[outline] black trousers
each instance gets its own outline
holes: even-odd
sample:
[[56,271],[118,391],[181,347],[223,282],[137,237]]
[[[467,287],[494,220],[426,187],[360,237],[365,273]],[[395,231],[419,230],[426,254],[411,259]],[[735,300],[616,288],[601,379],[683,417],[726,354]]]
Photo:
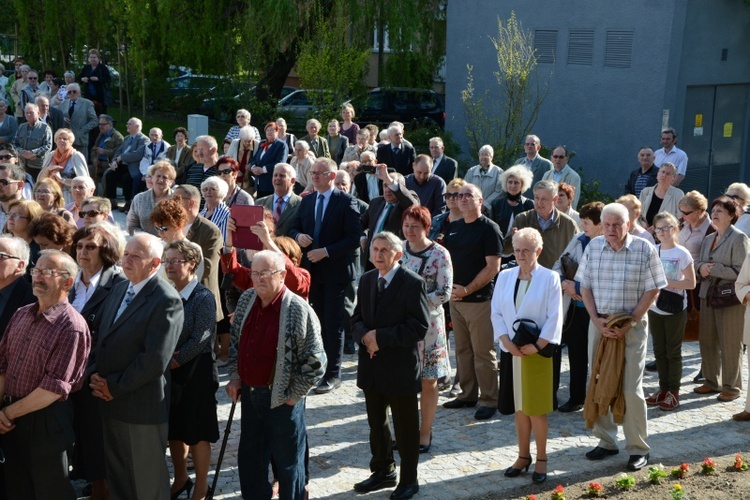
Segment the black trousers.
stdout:
[[65,401],[55,401],[50,406],[15,419],[15,429],[2,436],[2,445],[6,458],[4,468],[7,498],[11,500],[44,499],[76,499],[76,495],[68,476],[68,462],[66,450],[72,446],[74,439],[72,403],[69,399]]
[[395,435],[401,459],[399,480],[399,484],[409,485],[417,480],[417,469],[419,457],[419,418],[417,394],[401,395],[386,395],[374,390],[365,390],[366,411],[370,430],[370,445],[372,456],[370,463],[371,472],[381,472],[388,473],[395,470],[395,462],[392,449],[391,434],[387,410],[390,405],[395,429]]
[[[575,404],[584,404],[586,393],[588,369],[588,330],[590,318],[588,313],[584,307],[578,307],[571,303],[564,323],[565,327],[562,336],[562,342],[567,345],[570,375],[569,389],[570,393],[570,401]],[[559,387],[562,355],[561,349],[557,349],[553,359],[554,407],[558,408],[557,393]]]
[[314,279],[311,287],[309,299],[312,306],[321,323],[321,334],[328,363],[324,379],[341,378],[341,361],[343,356],[344,334],[345,296],[348,283],[320,283],[316,285]]
[[113,209],[115,209],[117,196],[116,192],[118,185],[122,186],[125,200],[128,202],[132,201],[133,193],[133,182],[126,165],[122,165],[115,170],[107,169],[104,174],[103,177],[104,196],[112,202]]

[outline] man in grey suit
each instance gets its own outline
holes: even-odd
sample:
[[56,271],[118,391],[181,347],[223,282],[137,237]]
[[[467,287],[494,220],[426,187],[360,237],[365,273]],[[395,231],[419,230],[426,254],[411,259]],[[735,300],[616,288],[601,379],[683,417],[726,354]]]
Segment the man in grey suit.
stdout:
[[541,147],[541,142],[539,137],[535,135],[527,135],[524,141],[524,149],[526,156],[516,160],[515,164],[525,165],[533,173],[533,181],[528,189],[524,194],[533,197],[532,188],[538,182],[542,179],[545,173],[554,167],[551,161],[539,155]]
[[81,90],[78,84],[74,83],[67,86],[67,96],[60,106],[60,110],[63,112],[65,125],[72,130],[75,137],[73,147],[85,156],[88,154],[89,132],[98,126],[98,119],[93,102],[85,98],[81,97]]
[[116,190],[119,182],[123,182],[123,192],[126,204],[121,210],[125,212],[129,210],[133,195],[133,179],[140,181],[140,162],[145,153],[149,138],[141,133],[142,123],[140,119],[133,117],[126,124],[128,135],[114,153],[114,157],[109,169],[104,174],[104,195],[112,202],[113,211],[117,206],[117,199]]
[[294,168],[290,165],[286,163],[277,163],[274,169],[272,181],[275,194],[260,198],[255,203],[263,206],[274,214],[274,219],[276,223],[275,236],[287,236],[297,212],[301,198],[293,192],[293,187],[296,181]]
[[100,410],[103,426],[106,470],[110,496],[113,500],[126,499],[148,499],[161,500],[170,496],[169,474],[165,457],[168,426],[170,381],[169,366],[182,327],[184,313],[180,296],[171,285],[157,274],[163,250],[160,240],[152,235],[142,233],[129,240],[121,262],[127,280],[115,286],[103,307],[101,324],[96,349],[89,368],[91,389],[94,395],[101,399]]

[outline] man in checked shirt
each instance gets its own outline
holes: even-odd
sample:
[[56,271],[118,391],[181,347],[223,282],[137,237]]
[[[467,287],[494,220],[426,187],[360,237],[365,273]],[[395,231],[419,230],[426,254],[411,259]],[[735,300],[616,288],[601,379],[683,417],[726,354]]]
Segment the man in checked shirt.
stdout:
[[68,292],[73,284],[79,268],[70,256],[55,250],[43,250],[35,268],[31,269],[33,293],[39,301],[21,308],[14,314],[0,343],[0,394],[3,408],[0,412],[0,429],[2,448],[6,454],[5,470],[7,499],[76,499],[75,492],[68,478],[68,465],[66,451],[73,443],[73,408],[68,396],[81,388],[90,349],[91,339],[86,322],[68,302]]

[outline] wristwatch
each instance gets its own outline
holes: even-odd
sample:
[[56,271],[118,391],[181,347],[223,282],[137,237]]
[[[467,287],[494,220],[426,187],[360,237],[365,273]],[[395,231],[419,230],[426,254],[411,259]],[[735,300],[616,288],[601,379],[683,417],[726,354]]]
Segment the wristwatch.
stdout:
[[637,326],[638,322],[634,319],[632,319],[630,324],[631,326],[631,328],[635,328]]

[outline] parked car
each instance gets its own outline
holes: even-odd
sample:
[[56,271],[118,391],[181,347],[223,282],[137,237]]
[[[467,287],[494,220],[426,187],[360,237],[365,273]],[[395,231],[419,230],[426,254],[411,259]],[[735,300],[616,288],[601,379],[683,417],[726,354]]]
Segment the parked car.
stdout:
[[201,75],[188,74],[167,79],[168,88],[167,93],[163,95],[160,103],[162,107],[169,108],[175,111],[191,113],[197,111],[198,105],[201,101],[210,91],[234,85],[231,79],[225,77],[210,75]]
[[[333,94],[331,91],[323,90],[300,89],[291,93],[279,101],[277,108],[278,114],[286,119],[289,130],[295,133],[304,135],[305,125],[308,119],[312,118],[316,118],[322,122],[323,118],[320,110],[315,102],[314,94],[326,94],[327,97]],[[326,124],[322,124],[322,129],[321,134],[325,134],[325,130]]]
[[424,89],[389,87],[378,87],[363,95],[349,101],[353,105],[356,115],[356,120],[360,126],[372,123],[382,129],[395,120],[406,124],[415,121],[438,126],[443,128],[445,124],[445,107],[443,97],[432,90]]
[[[257,87],[254,85],[242,91],[229,94],[225,93],[221,93],[213,90],[210,92],[211,96],[202,100],[201,104],[198,108],[198,113],[206,115],[210,118],[232,123],[234,122],[234,114],[237,109],[245,107],[256,99],[257,91]],[[283,86],[281,93],[282,99],[293,92],[297,90],[295,87]]]

